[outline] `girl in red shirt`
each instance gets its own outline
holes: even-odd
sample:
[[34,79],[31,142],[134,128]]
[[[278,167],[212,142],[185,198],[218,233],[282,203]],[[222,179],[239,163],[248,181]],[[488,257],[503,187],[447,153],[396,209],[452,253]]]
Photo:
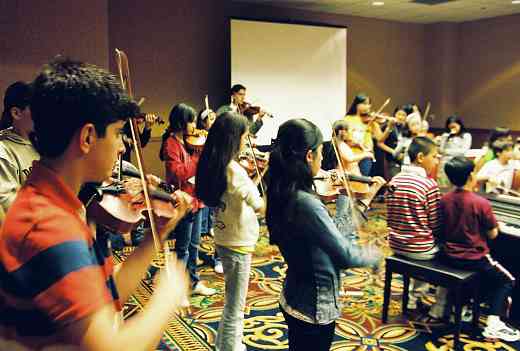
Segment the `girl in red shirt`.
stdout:
[[[193,196],[192,212],[181,220],[169,237],[176,238],[175,249],[178,259],[186,262],[192,283],[193,294],[212,295],[216,293],[216,289],[208,288],[202,283],[196,270],[197,266],[198,249],[200,241],[201,213],[200,209],[204,207],[203,203],[195,197],[194,187],[198,158],[198,153],[190,154],[186,148],[185,137],[194,133],[196,122],[196,112],[191,106],[183,103],[174,106],[169,116],[169,125],[162,137],[162,144],[159,156],[161,160],[165,162],[166,180],[167,182]],[[187,301],[184,305],[190,305]]]

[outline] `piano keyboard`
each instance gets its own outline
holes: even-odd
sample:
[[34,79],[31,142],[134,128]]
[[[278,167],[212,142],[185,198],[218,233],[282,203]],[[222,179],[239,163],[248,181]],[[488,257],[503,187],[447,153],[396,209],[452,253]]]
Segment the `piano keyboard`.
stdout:
[[504,233],[519,237],[520,237],[520,198],[505,195],[485,194],[480,194],[487,198],[491,203],[493,211],[498,221],[503,223],[499,223],[499,230]]

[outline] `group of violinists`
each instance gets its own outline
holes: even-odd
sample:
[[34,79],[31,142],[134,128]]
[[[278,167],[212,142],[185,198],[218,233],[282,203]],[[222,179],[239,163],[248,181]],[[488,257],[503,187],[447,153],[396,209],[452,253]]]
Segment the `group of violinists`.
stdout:
[[[0,136],[0,348],[4,350],[155,350],[172,316],[190,305],[189,294],[213,295],[218,292],[201,281],[196,269],[201,233],[212,233],[215,244],[215,271],[225,276],[225,303],[215,343],[216,350],[235,351],[248,349],[242,341],[245,306],[252,258],[259,235],[259,217],[265,217],[271,243],[278,246],[288,268],[278,304],[288,326],[289,350],[330,350],[337,319],[340,315],[341,270],[354,267],[379,267],[383,256],[377,247],[357,245],[357,216],[363,215],[386,182],[377,171],[377,149],[386,154],[388,186],[385,196],[388,218],[389,242],[395,254],[425,261],[440,256],[454,267],[482,271],[489,294],[490,311],[483,335],[512,342],[520,339],[520,333],[503,322],[514,278],[490,256],[487,241],[498,235],[498,224],[488,201],[473,192],[478,181],[510,188],[513,153],[510,130],[495,129],[485,154],[476,162],[463,156],[471,146],[471,138],[459,116],[448,117],[445,133],[436,138],[429,135],[419,109],[412,105],[397,107],[393,116],[381,120],[372,114],[370,97],[357,94],[346,117],[334,123],[329,143],[310,119],[292,119],[282,123],[272,144],[264,147],[269,153],[268,167],[250,176],[238,159],[251,145],[250,136],[260,129],[267,114],[259,108],[248,114],[244,109],[245,87],[237,84],[231,88],[231,103],[214,112],[207,107],[199,113],[183,102],[172,107],[159,156],[166,168],[166,183],[175,189],[165,199],[173,204],[168,218],[157,221],[157,235],[151,235],[149,226],[142,224],[131,235],[114,232],[91,216],[90,205],[100,200],[94,196],[80,196],[90,184],[94,189],[114,179],[121,154],[129,161],[133,141],[130,137],[129,117],[142,115],[138,105],[123,89],[117,77],[96,66],[59,57],[43,67],[32,83],[16,82],[6,90]],[[336,210],[333,216],[318,194],[316,181],[334,179],[349,188],[348,174],[370,177],[361,192],[347,189],[336,197]],[[122,307],[143,279],[153,277],[154,291],[143,310],[125,322],[121,321]],[[157,239],[162,244],[175,238],[174,258],[165,260],[165,268],[157,270],[149,266],[157,253]],[[428,319],[448,319],[446,289],[438,288]],[[110,249],[129,241],[135,248],[122,263],[115,265]],[[204,146],[196,152],[190,149],[186,140],[198,130],[206,130]],[[138,134],[146,145],[155,116],[146,114]],[[409,302],[412,309],[425,289],[425,283],[414,280]],[[162,180],[149,174],[149,190],[160,189]],[[436,177],[441,185],[453,185],[453,189],[441,196]],[[265,180],[265,192],[258,187]]]

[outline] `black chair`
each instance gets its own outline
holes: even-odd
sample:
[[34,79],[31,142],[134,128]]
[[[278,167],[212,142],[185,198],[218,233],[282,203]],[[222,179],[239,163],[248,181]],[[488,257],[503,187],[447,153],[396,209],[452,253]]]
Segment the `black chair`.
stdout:
[[454,350],[458,350],[460,346],[459,338],[461,330],[461,316],[462,312],[463,298],[468,296],[468,292],[473,299],[473,318],[472,322],[473,332],[478,331],[478,322],[480,310],[479,302],[479,273],[472,271],[466,271],[453,268],[446,265],[436,260],[415,260],[400,256],[390,256],[386,258],[386,265],[384,295],[384,300],[382,318],[383,323],[386,323],[388,318],[388,311],[391,295],[391,288],[392,274],[397,273],[403,276],[404,289],[402,299],[402,308],[403,314],[407,314],[408,294],[409,290],[410,278],[413,278],[447,288],[450,293],[454,294],[455,316]]

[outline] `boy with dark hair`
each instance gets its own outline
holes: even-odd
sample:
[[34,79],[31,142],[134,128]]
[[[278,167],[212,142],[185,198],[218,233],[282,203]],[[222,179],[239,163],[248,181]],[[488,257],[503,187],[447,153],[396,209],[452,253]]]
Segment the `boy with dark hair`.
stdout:
[[234,112],[242,114],[248,118],[250,125],[249,130],[251,134],[256,134],[260,130],[263,125],[263,121],[262,119],[266,112],[259,110],[261,111],[255,114],[257,115],[249,113],[249,109],[243,107],[245,103],[246,91],[246,87],[241,84],[234,84],[230,90],[231,100],[230,104],[221,106],[217,111],[217,116],[226,112]]
[[484,166],[477,172],[477,181],[485,184],[485,188],[486,192],[491,192],[497,186],[502,186],[507,189],[511,189],[515,166],[510,162],[513,157],[513,142],[506,140],[496,140],[491,146],[493,152],[496,156],[496,158],[484,164]]
[[[12,84],[7,88],[4,99],[4,109],[0,123],[0,205],[2,208],[2,213],[6,212],[14,200],[17,191],[24,183],[31,171],[33,161],[40,157],[29,140],[29,134],[33,128],[30,106],[31,88],[29,84],[24,82],[19,81]],[[0,214],[0,223],[3,221],[4,215]]]
[[400,173],[390,180],[390,188],[394,190],[389,192],[386,197],[388,216],[389,235],[390,245],[394,252],[415,259],[432,259],[439,250],[435,238],[440,229],[439,206],[440,194],[437,182],[428,176],[438,163],[437,152],[437,147],[431,139],[424,137],[415,137],[408,149],[411,165],[404,165]]
[[[123,90],[113,75],[95,66],[58,58],[45,67],[33,83],[33,96],[31,107],[35,127],[31,137],[42,159],[34,163],[32,172],[13,203],[0,233],[0,349],[19,349],[23,346],[38,350],[55,345],[72,345],[88,351],[140,349],[151,349],[157,345],[169,320],[186,295],[187,281],[182,264],[170,264],[170,275],[162,277],[146,309],[126,324],[118,325],[121,308],[142,278],[155,253],[152,236],[148,236],[135,252],[127,258],[115,274],[106,237],[95,237],[95,232],[85,218],[85,210],[77,196],[82,184],[89,182],[101,182],[109,177],[119,153],[125,152],[121,137],[123,126],[128,117],[138,114],[138,106]],[[159,232],[160,239],[164,239],[188,210],[188,197],[181,193],[176,193],[179,203],[176,214]]]
[[[436,181],[428,176],[438,164],[437,148],[434,142],[426,137],[415,137],[408,148],[408,153],[411,163],[410,165],[403,165],[400,173],[393,177],[389,184],[391,191],[386,194],[387,214],[387,224],[389,228],[389,242],[392,249],[396,254],[419,260],[429,260],[434,258],[439,251],[436,239],[440,231],[440,221],[439,210],[440,192]],[[419,296],[427,288],[427,284],[414,280],[413,287],[410,291],[409,307],[414,308]],[[444,292],[444,288],[437,288],[438,295]],[[439,297],[437,303],[443,303]],[[436,318],[438,313],[434,313]]]
[[520,332],[508,326],[500,320],[500,316],[506,315],[506,303],[510,296],[515,279],[509,272],[490,256],[487,240],[496,238],[498,234],[498,225],[489,201],[473,192],[476,180],[473,162],[465,157],[457,156],[448,161],[445,166],[445,173],[456,188],[442,197],[440,206],[443,219],[443,230],[441,236],[444,243],[444,252],[447,263],[457,268],[480,271],[484,277],[483,284],[490,293],[490,312],[483,335],[490,338],[497,338],[511,342],[520,340]]

